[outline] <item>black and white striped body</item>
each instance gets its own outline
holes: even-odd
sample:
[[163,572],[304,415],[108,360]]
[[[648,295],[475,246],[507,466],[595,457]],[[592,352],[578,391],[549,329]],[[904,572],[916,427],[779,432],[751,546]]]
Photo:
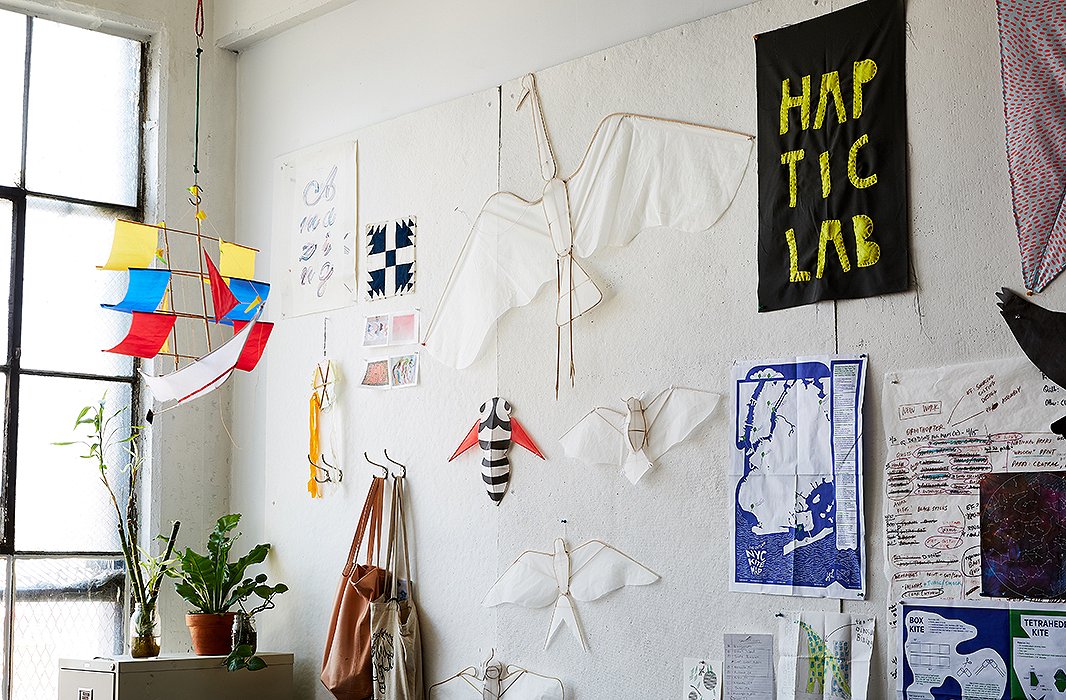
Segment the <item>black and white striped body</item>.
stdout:
[[511,443],[511,434],[510,403],[500,398],[494,398],[481,406],[481,418],[478,428],[478,444],[483,453],[482,464],[482,474],[489,497],[499,506],[507,490],[511,472],[508,453]]

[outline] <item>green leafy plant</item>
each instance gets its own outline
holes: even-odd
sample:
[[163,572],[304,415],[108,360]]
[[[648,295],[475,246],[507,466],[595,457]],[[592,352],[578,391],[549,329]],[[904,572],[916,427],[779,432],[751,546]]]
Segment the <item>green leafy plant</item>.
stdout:
[[257,671],[267,667],[267,663],[260,657],[255,655],[255,647],[248,644],[243,644],[237,646],[227,657],[224,664],[230,672],[246,669],[250,671]]
[[262,563],[270,551],[270,544],[258,544],[244,556],[232,562],[228,561],[234,543],[242,536],[240,532],[233,533],[242,517],[239,513],[220,516],[208,538],[206,556],[187,548],[177,554],[178,566],[165,571],[167,575],[178,580],[175,586],[177,592],[191,607],[191,613],[223,614],[248,597],[259,587],[266,585],[267,574],[260,574],[253,578],[244,576],[249,567]]
[[[234,671],[246,668],[252,672],[266,667],[265,661],[261,658],[254,655],[256,650],[255,644],[256,634],[252,618],[259,613],[275,607],[273,600],[274,596],[285,592],[289,589],[285,583],[279,583],[273,586],[262,584],[255,587],[252,592],[261,599],[261,603],[249,610],[245,606],[245,600],[238,601],[238,605],[241,609],[237,625],[240,630],[241,639],[224,662],[229,671]],[[237,638],[235,633],[235,642],[238,642]],[[254,643],[248,643],[249,638]]]
[[[82,439],[52,443],[58,446],[81,445],[87,450],[80,458],[92,461],[109,496],[117,517],[117,532],[130,584],[132,600],[148,612],[154,611],[162,579],[174,564],[172,556],[181,521],[174,522],[169,538],[161,536],[157,538],[166,543],[164,551],[154,556],[138,545],[140,520],[137,498],[139,477],[145,462],[138,449],[142,426],[132,426],[128,436],[122,437],[127,423],[118,419],[129,409],[125,406],[108,415],[105,394],[97,404],[83,407],[78,414],[73,428],[74,432],[83,431]],[[112,478],[116,471],[124,471],[127,479],[127,498],[125,511],[121,508]],[[120,466],[110,466],[107,459],[118,454]]]

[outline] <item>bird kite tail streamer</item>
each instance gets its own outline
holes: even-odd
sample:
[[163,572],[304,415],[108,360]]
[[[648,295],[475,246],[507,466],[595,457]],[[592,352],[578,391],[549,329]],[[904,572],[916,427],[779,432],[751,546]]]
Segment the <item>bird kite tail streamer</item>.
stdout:
[[309,452],[308,456],[310,473],[307,488],[311,498],[320,498],[322,494],[316,475],[317,462],[320,453],[319,432],[319,420],[321,408],[318,392],[314,391],[311,395],[309,403]]

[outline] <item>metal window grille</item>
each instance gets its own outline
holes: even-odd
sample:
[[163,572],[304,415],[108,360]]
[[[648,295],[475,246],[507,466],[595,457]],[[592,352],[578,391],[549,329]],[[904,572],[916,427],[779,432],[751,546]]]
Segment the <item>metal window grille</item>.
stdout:
[[[84,50],[95,33],[0,9],[0,169],[5,153],[18,155],[11,164],[15,178],[0,170],[0,229],[9,215],[11,223],[9,251],[0,243],[0,296],[8,294],[6,329],[0,316],[0,371],[4,400],[3,472],[0,482],[0,598],[3,618],[3,658],[0,667],[0,700],[32,700],[55,696],[59,655],[122,653],[124,646],[126,573],[115,537],[110,507],[82,512],[79,505],[103,487],[85,485],[83,471],[93,471],[90,463],[73,464],[76,448],[39,449],[44,433],[54,431],[52,441],[68,439],[74,416],[67,405],[106,386],[117,402],[130,403],[130,416],[139,415],[137,368],[134,362],[95,360],[100,347],[62,330],[68,321],[75,328],[95,328],[94,321],[63,316],[67,299],[76,314],[102,300],[64,277],[64,265],[91,268],[102,260],[81,259],[94,232],[115,218],[143,220],[143,144],[146,44],[108,36],[106,56]],[[83,90],[101,89],[90,80],[63,82],[67,72],[87,71],[86,62],[103,71],[123,71],[124,81],[114,80],[114,89],[87,100]],[[24,51],[16,57],[2,31],[24,26]],[[129,109],[109,131],[107,108],[117,115]],[[97,153],[108,148],[120,150],[113,162]],[[43,261],[56,256],[54,279]],[[10,254],[8,275],[2,274],[4,253]],[[66,355],[86,359],[66,363]],[[59,347],[50,347],[49,338],[57,339]],[[85,147],[70,146],[78,138]],[[74,450],[61,458],[60,449]]]

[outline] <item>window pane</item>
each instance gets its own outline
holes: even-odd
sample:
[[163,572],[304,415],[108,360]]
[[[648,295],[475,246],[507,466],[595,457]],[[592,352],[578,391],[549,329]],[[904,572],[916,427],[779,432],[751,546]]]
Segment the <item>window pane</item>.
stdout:
[[129,327],[130,315],[103,309],[99,304],[114,302],[123,296],[126,284],[126,272],[96,270],[107,260],[114,231],[115,213],[90,207],[40,199],[30,199],[27,203],[22,345],[22,366],[26,368],[127,376],[132,375],[133,363],[131,358],[101,351],[117,344]]
[[58,662],[60,658],[92,658],[96,656],[110,657],[123,652],[124,609],[122,592],[125,578],[124,568],[120,561],[72,559],[17,559],[15,563],[14,622],[12,641],[12,700],[35,700],[58,697]]
[[0,305],[0,359],[0,363],[5,363],[7,359],[9,309],[11,258],[11,247],[13,228],[13,203],[7,200],[0,200]]
[[29,114],[26,179],[29,190],[131,206],[136,204],[139,158],[140,42],[44,20],[34,20],[30,62]]
[[16,13],[0,10],[0,185],[12,186],[21,183],[22,121],[24,96],[26,17]]
[[[30,376],[24,374],[21,378],[18,427],[15,527],[15,544],[18,551],[121,551],[116,532],[117,517],[106,490],[99,480],[99,474],[94,460],[79,458],[86,450],[80,446],[55,446],[53,442],[74,440],[73,425],[81,407],[95,404],[107,391],[107,416],[127,406],[132,398],[129,384]],[[120,449],[107,456],[108,476],[114,486],[120,506],[125,509],[126,473],[122,468],[126,462]],[[128,411],[114,421],[119,439],[129,435],[130,417]]]

